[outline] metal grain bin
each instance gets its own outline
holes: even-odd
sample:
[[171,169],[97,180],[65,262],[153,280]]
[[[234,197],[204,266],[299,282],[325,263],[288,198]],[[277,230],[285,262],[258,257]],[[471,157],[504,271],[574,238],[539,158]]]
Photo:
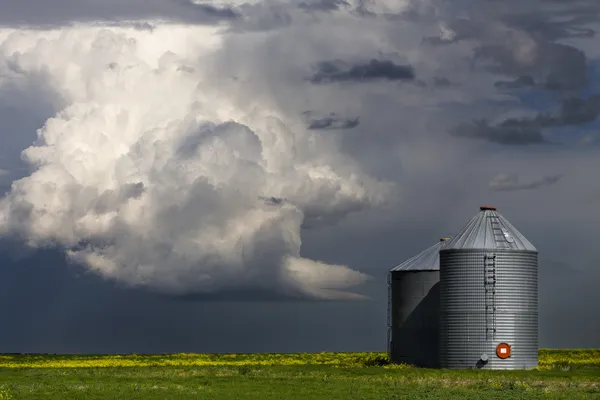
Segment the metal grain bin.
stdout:
[[481,207],[479,212],[440,252],[440,367],[455,369],[482,368],[489,369],[528,369],[538,365],[538,252],[534,246],[492,207]]
[[392,269],[388,277],[388,349],[391,361],[395,363],[407,363],[422,367],[434,368],[438,366],[439,326],[439,251],[447,239],[444,238],[434,245]]

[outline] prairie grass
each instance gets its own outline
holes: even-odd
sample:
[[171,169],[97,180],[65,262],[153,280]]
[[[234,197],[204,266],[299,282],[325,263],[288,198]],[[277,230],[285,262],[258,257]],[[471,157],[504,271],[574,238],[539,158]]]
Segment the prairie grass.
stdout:
[[525,371],[491,371],[469,370],[461,371],[422,369],[404,365],[390,365],[386,353],[314,353],[292,354],[178,354],[152,355],[0,355],[0,399],[185,399],[189,398],[220,399],[379,399],[387,400],[409,399],[479,399],[483,397],[494,399],[589,399],[600,398],[600,349],[560,350],[541,349],[538,368]]

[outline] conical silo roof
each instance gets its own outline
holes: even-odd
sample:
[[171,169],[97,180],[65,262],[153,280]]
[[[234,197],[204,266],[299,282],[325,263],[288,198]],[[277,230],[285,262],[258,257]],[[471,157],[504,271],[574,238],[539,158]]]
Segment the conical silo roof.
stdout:
[[416,271],[439,270],[439,250],[443,248],[445,243],[447,243],[448,238],[441,238],[439,242],[416,255],[395,267],[391,269],[391,272],[402,271]]
[[444,246],[444,250],[477,249],[488,249],[492,250],[499,249],[533,251],[537,251],[533,244],[526,239],[511,223],[498,212],[495,207],[482,206],[479,213],[473,217],[469,223]]

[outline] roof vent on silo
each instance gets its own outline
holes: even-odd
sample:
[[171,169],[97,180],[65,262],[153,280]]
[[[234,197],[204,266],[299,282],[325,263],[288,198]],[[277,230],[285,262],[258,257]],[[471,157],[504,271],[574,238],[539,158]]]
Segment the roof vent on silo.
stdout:
[[497,209],[496,207],[490,206],[480,206],[480,211],[485,211],[487,210],[492,211],[496,211]]

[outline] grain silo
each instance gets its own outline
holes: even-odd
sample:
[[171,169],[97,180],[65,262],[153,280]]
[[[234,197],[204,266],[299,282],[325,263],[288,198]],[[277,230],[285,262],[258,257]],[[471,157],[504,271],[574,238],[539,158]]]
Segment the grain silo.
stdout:
[[491,369],[528,369],[538,365],[538,252],[534,246],[492,207],[481,207],[479,213],[451,240],[440,250],[440,367],[455,369],[480,368]]
[[443,238],[437,243],[389,271],[388,282],[388,349],[391,361],[395,363],[407,363],[422,367],[434,368],[438,366],[439,326],[439,251],[447,239]]

